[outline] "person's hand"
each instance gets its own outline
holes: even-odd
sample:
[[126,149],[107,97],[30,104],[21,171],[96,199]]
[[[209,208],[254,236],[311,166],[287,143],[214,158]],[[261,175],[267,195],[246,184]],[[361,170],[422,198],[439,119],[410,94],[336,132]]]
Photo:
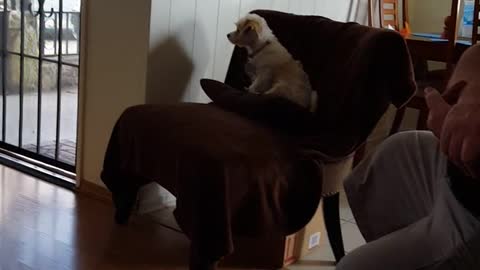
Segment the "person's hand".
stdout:
[[430,88],[425,88],[425,97],[427,105],[429,108],[429,114],[427,124],[429,129],[433,132],[436,137],[440,139],[442,132],[444,122],[448,114],[451,109],[451,105],[449,105],[439,93],[436,89]]
[[[454,105],[450,104],[435,89],[427,88],[425,92],[426,101],[430,111],[428,122],[428,126],[439,139],[441,148],[451,161],[470,176],[480,179],[480,170],[479,166],[480,156],[480,103],[474,102],[460,102]],[[458,90],[459,96],[462,90]],[[456,94],[451,95],[456,97]]]
[[442,97],[435,89],[429,87],[425,89],[425,96],[427,104],[430,110],[428,120],[428,125],[431,131],[439,138],[441,134],[443,123],[448,113],[451,109],[451,107],[457,103],[466,85],[466,81],[460,81],[455,84],[445,91]]

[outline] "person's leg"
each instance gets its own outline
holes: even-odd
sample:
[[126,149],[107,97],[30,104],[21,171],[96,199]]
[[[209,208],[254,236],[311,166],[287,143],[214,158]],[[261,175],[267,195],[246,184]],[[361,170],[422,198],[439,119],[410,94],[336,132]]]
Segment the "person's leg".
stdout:
[[418,221],[402,229],[386,235],[351,252],[337,265],[337,270],[368,270],[373,269],[386,270],[467,270],[480,269],[480,221],[471,215],[455,198],[451,192],[447,182],[440,182],[435,188],[436,198],[431,213]]
[[338,270],[386,269],[391,270],[423,270],[480,269],[478,259],[480,248],[480,222],[471,215],[455,198],[450,189],[446,172],[446,158],[438,151],[437,140],[429,132],[409,132],[395,136],[384,143],[370,160],[361,165],[348,180],[346,184],[347,192],[351,203],[356,203],[353,211],[364,230],[368,243],[348,254],[337,267]]
[[439,182],[447,182],[446,169],[446,158],[439,152],[437,139],[430,132],[416,131],[399,133],[389,138],[379,146],[377,151],[371,155],[355,169],[345,182],[345,189],[351,208],[360,230],[367,241],[372,241],[392,232],[405,227],[425,217],[431,212],[436,195],[435,188]]
[[421,269],[424,270],[448,270],[457,269],[461,270],[480,269],[480,231],[478,231],[475,236],[467,240],[465,244],[456,249],[451,256],[447,259],[442,261],[427,269]]

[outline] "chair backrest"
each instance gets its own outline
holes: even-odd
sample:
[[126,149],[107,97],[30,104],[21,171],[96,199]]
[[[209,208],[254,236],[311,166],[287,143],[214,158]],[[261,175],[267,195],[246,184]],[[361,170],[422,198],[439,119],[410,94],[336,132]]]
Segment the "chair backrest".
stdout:
[[[378,12],[380,24],[378,25],[382,28],[386,27],[389,25],[393,26],[398,31],[408,19],[408,0],[403,0],[401,7],[398,0],[368,0],[368,18],[369,26],[374,26],[374,10],[378,7]],[[402,10],[403,17],[400,19],[399,11]]]
[[379,0],[380,5],[379,12],[379,16],[381,24],[381,27],[386,27],[389,25],[393,26],[397,31],[400,27],[399,18],[398,14],[399,14],[398,0]]

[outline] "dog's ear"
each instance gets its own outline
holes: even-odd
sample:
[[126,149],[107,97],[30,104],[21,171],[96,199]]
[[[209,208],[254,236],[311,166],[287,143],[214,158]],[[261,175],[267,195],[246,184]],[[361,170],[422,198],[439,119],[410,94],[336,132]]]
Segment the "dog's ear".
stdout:
[[252,20],[248,21],[245,25],[244,31],[247,32],[254,31],[258,33],[260,28],[260,25],[255,21]]

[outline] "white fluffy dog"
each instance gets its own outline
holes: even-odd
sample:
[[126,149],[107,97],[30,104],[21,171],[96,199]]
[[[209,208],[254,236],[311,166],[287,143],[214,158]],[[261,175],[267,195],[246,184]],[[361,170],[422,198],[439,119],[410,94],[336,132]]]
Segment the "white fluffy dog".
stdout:
[[312,90],[308,76],[304,71],[300,62],[293,59],[293,58],[286,48],[282,46],[272,32],[264,18],[254,14],[249,14],[236,22],[237,30],[227,35],[230,42],[240,47],[246,48],[249,55],[249,59],[246,69],[252,79],[252,83],[248,89],[251,93],[276,95],[286,98],[295,103],[306,108],[312,112],[316,110],[316,92]]

